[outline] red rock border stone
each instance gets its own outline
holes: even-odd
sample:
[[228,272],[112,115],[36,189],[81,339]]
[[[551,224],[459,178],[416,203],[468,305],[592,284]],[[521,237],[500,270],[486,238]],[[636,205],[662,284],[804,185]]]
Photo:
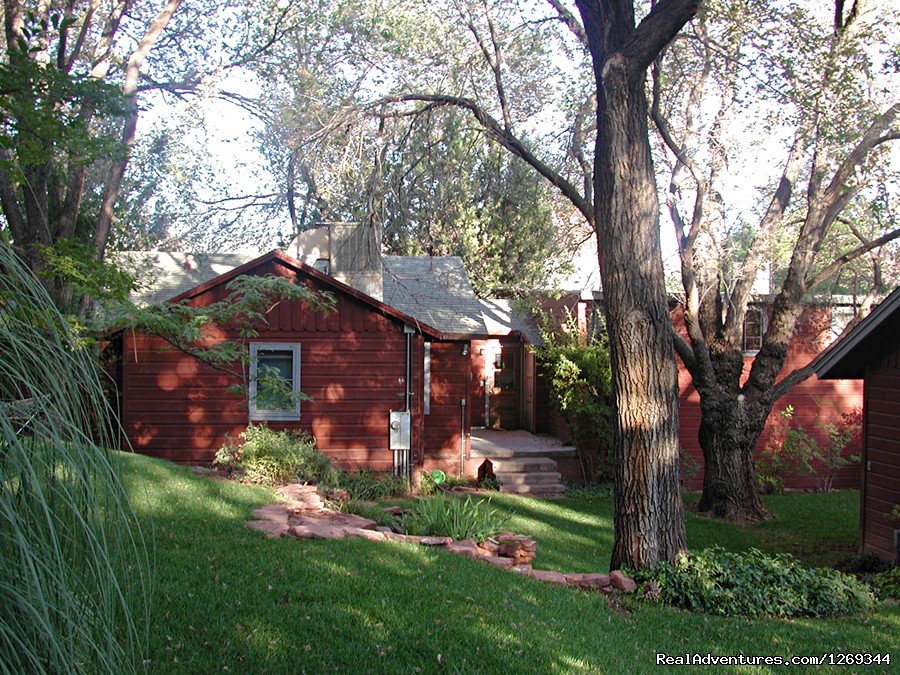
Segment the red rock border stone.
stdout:
[[579,588],[609,594],[614,592],[631,593],[636,590],[636,583],[618,570],[610,573],[569,574],[533,569],[531,564],[536,555],[537,543],[530,537],[510,532],[503,533],[479,543],[471,539],[455,541],[449,537],[422,537],[395,533],[388,528],[379,527],[375,521],[352,514],[344,514],[329,510],[314,486],[293,484],[277,489],[287,502],[267,505],[254,510],[257,519],[249,521],[248,525],[265,533],[267,537],[292,536],[298,538],[327,539],[340,539],[346,537],[356,537],[374,541],[397,541],[432,547],[442,547],[451,552],[527,576],[542,582]]

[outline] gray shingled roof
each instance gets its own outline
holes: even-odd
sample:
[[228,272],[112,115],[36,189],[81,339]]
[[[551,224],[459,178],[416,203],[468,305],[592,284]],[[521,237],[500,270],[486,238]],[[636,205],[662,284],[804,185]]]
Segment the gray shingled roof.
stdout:
[[445,333],[469,335],[485,335],[487,330],[483,316],[483,308],[472,288],[461,259],[455,256],[438,257],[422,256],[384,256],[383,287],[383,302]]
[[[446,334],[465,335],[507,335],[513,331],[521,331],[531,343],[540,344],[540,336],[534,325],[514,314],[507,300],[481,300],[475,295],[461,258],[454,256],[437,257],[423,256],[384,256],[383,281],[383,302],[405,314]],[[138,272],[139,289],[132,294],[132,300],[141,304],[168,300],[258,257],[255,253],[209,254],[174,252],[126,252],[115,255],[122,265]]]
[[534,345],[544,345],[540,330],[535,322],[517,310],[513,301],[506,299],[483,299],[479,301],[483,309],[483,315],[488,334],[495,336],[507,335],[516,330],[524,335],[528,342]]
[[116,259],[126,269],[135,271],[139,287],[131,295],[131,300],[139,304],[166,301],[239,266],[256,259],[260,255],[253,253],[208,254],[200,253],[168,252],[147,252],[131,251],[116,254]]

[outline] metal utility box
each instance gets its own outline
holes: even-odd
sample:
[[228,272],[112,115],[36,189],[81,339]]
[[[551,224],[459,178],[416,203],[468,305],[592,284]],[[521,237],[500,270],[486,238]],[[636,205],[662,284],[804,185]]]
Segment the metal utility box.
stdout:
[[411,449],[411,413],[408,411],[391,411],[389,421],[389,449],[394,450],[407,450]]

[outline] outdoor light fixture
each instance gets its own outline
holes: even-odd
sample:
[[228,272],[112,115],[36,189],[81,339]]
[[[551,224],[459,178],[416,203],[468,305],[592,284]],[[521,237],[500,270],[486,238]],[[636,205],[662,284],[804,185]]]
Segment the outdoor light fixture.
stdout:
[[468,344],[464,344],[462,348],[462,355],[465,356],[469,355],[469,346]]

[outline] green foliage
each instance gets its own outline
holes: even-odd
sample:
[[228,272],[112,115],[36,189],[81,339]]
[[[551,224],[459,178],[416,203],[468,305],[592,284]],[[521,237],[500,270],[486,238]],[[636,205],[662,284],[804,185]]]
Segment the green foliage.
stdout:
[[70,286],[78,293],[83,293],[96,300],[126,302],[129,294],[135,287],[134,277],[119,266],[109,262],[99,261],[95,258],[91,247],[80,243],[75,239],[60,238],[56,240],[52,246],[36,246],[37,250],[44,259],[46,267],[41,274],[49,279],[57,279]]
[[815,452],[815,443],[803,431],[791,427],[794,411],[793,407],[789,405],[781,411],[772,428],[766,445],[755,463],[758,488],[765,494],[775,494],[783,492],[785,481],[791,476],[814,474],[814,470],[810,462]]
[[336,487],[347,491],[348,497],[351,501],[376,501],[397,496],[403,496],[409,493],[408,483],[405,478],[388,473],[379,473],[369,470],[362,469],[356,472],[340,471]]
[[691,554],[683,554],[672,562],[662,562],[647,570],[639,571],[634,578],[644,584],[640,592],[641,597],[693,611],[728,616],[818,616],[852,614],[870,610],[874,605],[874,600],[867,587],[850,576],[834,570],[805,568],[791,555],[767,555],[756,549],[740,553],[727,552],[717,546]]
[[578,485],[568,486],[565,493],[567,498],[593,502],[606,502],[612,500],[613,496],[613,486],[608,484],[599,485],[595,484],[589,484],[587,485]]
[[[27,15],[22,29],[26,39],[9,46],[8,53],[9,61],[0,63],[0,111],[2,115],[0,126],[0,147],[12,150],[14,159],[0,158],[0,166],[21,178],[26,167],[44,164],[53,161],[61,151],[74,166],[90,164],[100,157],[113,155],[121,151],[112,136],[92,133],[91,125],[121,115],[124,111],[124,102],[119,87],[90,76],[70,73],[42,62],[32,55],[40,48],[36,43],[41,27],[35,24],[36,18]],[[51,19],[55,24],[72,21],[52,14]]]
[[500,491],[500,484],[499,480],[495,478],[485,477],[485,478],[477,482],[477,485],[480,489],[494,491]]
[[870,583],[876,596],[880,599],[900,600],[900,567],[895,566],[888,570],[875,574]]
[[248,481],[261,484],[276,485],[299,481],[304,482],[314,481],[331,486],[339,483],[339,473],[328,457],[315,449],[315,440],[309,433],[302,431],[274,431],[264,424],[248,426],[235,441],[228,437],[224,446],[217,451],[214,463],[231,472],[239,469]]
[[[298,541],[292,538],[268,539],[245,525],[254,509],[273,500],[270,489],[227,481],[212,481],[169,462],[139,455],[123,457],[126,481],[141,518],[153,519],[161,543],[155,556],[157,609],[148,625],[150,644],[147,674],[221,672],[225,666],[249,673],[296,673],[299,664],[309,672],[388,672],[456,670],[461,672],[583,675],[611,672],[631,673],[655,662],[655,653],[683,654],[686,645],[698,653],[739,654],[806,654],[833,652],[838,645],[851,645],[856,652],[882,653],[897,642],[898,605],[884,604],[862,619],[830,618],[803,620],[714,617],[640,601],[624,612],[599,593],[573,592],[430,548],[349,538],[337,541]],[[700,548],[719,541],[733,550],[754,545],[783,549],[814,549],[827,540],[829,549],[855,547],[859,495],[836,493],[801,493],[763,498],[778,519],[744,527],[687,514],[691,542]],[[509,530],[533,536],[538,542],[537,568],[565,572],[606,572],[612,546],[612,504],[538,500],[498,494],[491,506],[516,513]]]
[[[584,481],[591,482],[609,477],[610,466],[605,450],[612,444],[611,371],[607,338],[604,333],[591,337],[585,336],[578,325],[576,317],[569,315],[560,330],[543,330],[544,346],[535,349],[536,357],[547,372],[551,403],[568,424],[581,460]],[[600,450],[596,453],[588,450],[584,443],[597,438]]]
[[509,518],[498,510],[489,508],[484,499],[476,501],[469,495],[464,499],[438,495],[419,500],[415,507],[403,520],[403,525],[409,535],[448,536],[456,540],[471,538],[480,541],[507,530]]
[[[757,484],[764,493],[782,493],[785,480],[790,476],[805,475],[815,475],[818,490],[830,492],[838,470],[860,459],[858,455],[844,456],[844,451],[861,429],[862,415],[858,408],[842,414],[837,422],[819,420],[819,425],[825,432],[829,440],[827,446],[822,446],[801,426],[793,423],[793,406],[788,406],[779,413],[779,417],[771,432],[765,448],[756,462]],[[818,472],[814,466],[813,461],[819,462],[822,467]]]
[[843,467],[860,461],[860,455],[853,455],[846,458],[843,454],[844,450],[860,432],[862,428],[862,413],[860,408],[855,408],[851,411],[840,414],[840,419],[836,422],[820,420],[819,424],[826,432],[829,440],[828,447],[817,447],[816,457],[822,462],[824,469],[823,475],[817,478],[817,483],[821,491],[830,492],[838,470]]
[[426,496],[441,492],[451,491],[455,488],[476,488],[496,491],[500,489],[500,482],[495,478],[487,477],[481,480],[470,477],[459,477],[447,476],[441,469],[429,472],[424,472],[421,477],[421,482],[419,488],[419,494]]
[[0,671],[7,673],[137,672],[145,655],[150,591],[150,567],[143,535],[119,476],[119,464],[112,450],[119,436],[91,354],[75,337],[45,291],[6,244],[0,243],[0,498]]

